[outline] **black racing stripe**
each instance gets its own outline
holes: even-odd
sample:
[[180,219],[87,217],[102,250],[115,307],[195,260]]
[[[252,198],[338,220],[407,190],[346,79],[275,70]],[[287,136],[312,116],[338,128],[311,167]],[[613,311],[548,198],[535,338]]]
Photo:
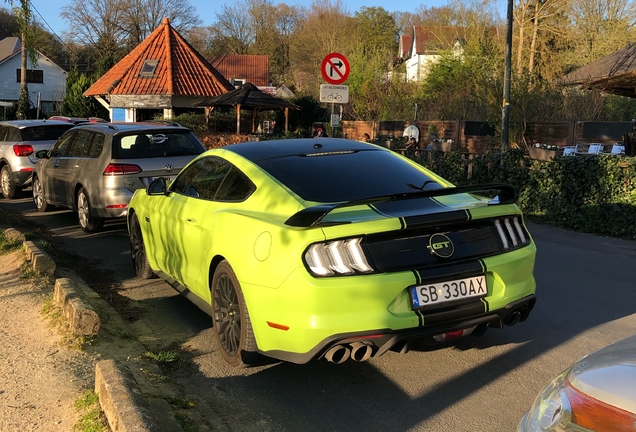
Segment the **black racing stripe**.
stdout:
[[464,210],[455,210],[457,211],[438,212],[421,215],[403,217],[408,228],[426,226],[432,226],[448,224],[468,222],[470,215]]
[[370,206],[369,204],[369,208],[378,214],[382,216],[387,216],[387,217],[389,216],[379,210],[377,207],[371,204]]
[[467,215],[467,220],[470,221],[472,220],[472,215],[470,211],[471,210],[466,209],[465,211]]
[[421,284],[422,279],[421,278],[419,274],[416,270],[412,270],[413,273],[416,280],[416,284]]
[[[479,299],[481,300],[485,307],[485,311],[488,312],[490,311],[489,304],[489,302],[484,298]],[[485,262],[481,259],[479,259],[479,261],[481,264],[483,269],[483,273],[487,275],[487,266]]]
[[401,228],[402,230],[406,228],[406,223],[404,219],[405,218],[400,217],[399,219],[401,226]]
[[484,274],[484,266],[481,260],[471,260],[463,262],[455,263],[446,265],[433,267],[416,269],[420,279],[420,283],[434,283],[440,281],[446,281],[464,278]]
[[418,319],[418,327],[422,327],[423,325],[423,318],[422,314],[420,310],[414,310],[414,313],[417,315]]

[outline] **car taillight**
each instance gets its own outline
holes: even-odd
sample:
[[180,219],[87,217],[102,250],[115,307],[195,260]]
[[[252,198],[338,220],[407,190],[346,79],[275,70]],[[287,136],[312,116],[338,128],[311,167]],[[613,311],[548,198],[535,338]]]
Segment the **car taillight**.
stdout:
[[110,163],[105,169],[103,175],[108,176],[134,174],[142,172],[142,168],[137,165],[131,164],[116,164]]
[[30,145],[24,144],[14,144],[13,147],[14,152],[16,156],[28,156],[32,154],[34,150],[32,149],[34,148]]
[[530,239],[525,230],[521,224],[520,216],[513,216],[495,220],[494,224],[503,246],[504,250],[508,250],[523,246],[530,243]]
[[374,270],[369,264],[360,244],[362,240],[361,238],[352,238],[354,239],[340,240],[313,244],[307,250],[304,256],[305,261],[311,273],[317,276],[348,275],[373,272]]

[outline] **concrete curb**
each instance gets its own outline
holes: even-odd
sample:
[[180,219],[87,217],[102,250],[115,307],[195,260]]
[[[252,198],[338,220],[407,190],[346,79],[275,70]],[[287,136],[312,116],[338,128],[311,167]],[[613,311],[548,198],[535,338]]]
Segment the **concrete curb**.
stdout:
[[100,320],[98,315],[92,307],[84,302],[77,292],[77,284],[69,278],[58,278],[55,282],[54,296],[53,299],[62,309],[65,316],[69,322],[72,334],[76,336],[96,336],[100,327]]
[[96,364],[95,390],[99,397],[100,404],[108,420],[109,426],[113,432],[157,432],[162,430],[154,416],[149,405],[142,395],[141,391],[130,370],[123,364],[114,360],[102,360]]
[[56,269],[56,265],[54,260],[31,241],[24,240],[23,244],[25,249],[27,253],[28,258],[31,263],[32,267],[34,271],[40,274],[49,275],[53,275]]

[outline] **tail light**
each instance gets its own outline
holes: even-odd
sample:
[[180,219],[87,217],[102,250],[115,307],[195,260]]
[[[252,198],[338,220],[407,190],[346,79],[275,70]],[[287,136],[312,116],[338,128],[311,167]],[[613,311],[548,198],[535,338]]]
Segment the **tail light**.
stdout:
[[106,176],[122,175],[135,174],[142,172],[142,168],[137,165],[131,164],[116,164],[110,163],[105,169],[103,175]]
[[514,216],[495,220],[494,224],[503,246],[504,250],[508,250],[515,249],[530,243],[530,238],[522,225],[519,216]]
[[374,270],[369,264],[360,244],[362,240],[361,238],[352,238],[354,239],[340,240],[313,244],[307,250],[304,256],[305,261],[311,273],[317,276],[348,275],[373,272]]
[[16,156],[27,156],[31,155],[34,151],[33,147],[31,145],[25,144],[14,144],[13,147],[14,152]]

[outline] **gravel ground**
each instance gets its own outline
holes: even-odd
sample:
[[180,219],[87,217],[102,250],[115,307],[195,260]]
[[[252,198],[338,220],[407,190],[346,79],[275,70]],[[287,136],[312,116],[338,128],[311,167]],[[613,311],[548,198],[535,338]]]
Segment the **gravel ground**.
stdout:
[[76,411],[73,404],[85,391],[94,388],[94,362],[86,353],[67,347],[63,342],[63,334],[41,313],[46,297],[52,293],[52,286],[42,286],[34,279],[24,279],[20,268],[25,258],[22,249],[7,255],[0,255],[0,432],[33,431],[71,431],[81,414]]

